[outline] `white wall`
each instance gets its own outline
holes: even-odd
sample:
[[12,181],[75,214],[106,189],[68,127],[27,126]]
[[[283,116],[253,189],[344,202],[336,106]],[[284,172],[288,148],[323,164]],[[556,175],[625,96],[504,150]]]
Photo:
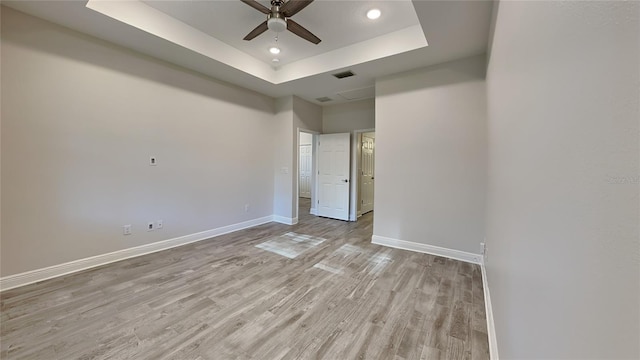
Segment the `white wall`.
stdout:
[[640,319],[639,166],[640,2],[500,2],[488,71],[489,153],[487,243],[487,269],[500,355],[504,359],[640,359]]
[[375,99],[364,99],[366,100],[354,101],[342,104],[324,106],[322,109],[322,132],[326,134],[351,132],[355,130],[371,129],[375,128]]
[[374,235],[399,240],[442,247],[466,252],[479,253],[484,234],[484,199],[486,167],[486,106],[484,72],[484,57],[475,57],[383,78],[376,82],[376,145]]
[[[3,7],[1,36],[2,106],[1,112],[2,196],[2,243],[1,276],[9,275],[271,215],[273,208],[274,101],[269,97],[215,81]],[[152,232],[144,231],[147,221],[164,219],[164,229]],[[123,224],[133,224],[133,235],[122,236]],[[147,164],[151,155],[158,157],[158,165],[152,167]],[[244,212],[244,204],[250,204],[250,212]]]

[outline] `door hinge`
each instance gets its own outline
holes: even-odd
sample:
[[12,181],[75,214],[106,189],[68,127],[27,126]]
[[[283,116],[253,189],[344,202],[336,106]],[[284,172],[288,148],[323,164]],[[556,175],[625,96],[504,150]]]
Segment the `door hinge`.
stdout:
[[319,204],[319,200],[317,200],[317,204]]

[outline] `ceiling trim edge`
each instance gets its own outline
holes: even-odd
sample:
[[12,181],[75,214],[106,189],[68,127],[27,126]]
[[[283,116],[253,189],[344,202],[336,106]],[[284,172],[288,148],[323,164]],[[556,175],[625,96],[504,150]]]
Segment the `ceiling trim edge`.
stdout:
[[86,7],[103,15],[185,48],[189,50],[263,80],[275,85],[384,58],[428,46],[422,26],[415,25],[374,38],[290,63],[281,67],[273,67],[237,49],[138,0],[126,1],[88,0]]

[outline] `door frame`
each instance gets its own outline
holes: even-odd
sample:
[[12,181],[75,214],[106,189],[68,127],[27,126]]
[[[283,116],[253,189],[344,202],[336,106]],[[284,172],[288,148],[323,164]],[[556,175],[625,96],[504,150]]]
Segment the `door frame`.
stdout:
[[298,127],[296,134],[296,177],[294,190],[295,200],[294,218],[299,220],[299,191],[300,169],[299,162],[300,164],[300,133],[302,132],[312,134],[312,161],[311,192],[311,205],[310,214],[316,215],[317,195],[317,180],[318,146],[319,132]]
[[[360,129],[352,131],[352,135],[353,139],[352,144],[352,157],[351,178],[356,180],[351,181],[350,192],[350,202],[349,221],[356,221],[362,215],[357,213],[357,206],[359,186],[359,178],[358,171],[361,161],[361,156],[359,156],[359,147],[361,147],[361,138],[357,135],[368,132],[376,132],[375,128],[370,128],[366,129]],[[374,162],[375,164],[375,157]]]

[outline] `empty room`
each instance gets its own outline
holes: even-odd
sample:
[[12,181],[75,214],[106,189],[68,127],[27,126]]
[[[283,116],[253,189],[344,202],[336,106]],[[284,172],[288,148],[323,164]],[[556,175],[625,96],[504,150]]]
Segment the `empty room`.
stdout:
[[0,6],[0,357],[4,359],[223,359],[465,359],[640,359],[640,1],[332,0],[68,0],[57,1],[3,0]]

